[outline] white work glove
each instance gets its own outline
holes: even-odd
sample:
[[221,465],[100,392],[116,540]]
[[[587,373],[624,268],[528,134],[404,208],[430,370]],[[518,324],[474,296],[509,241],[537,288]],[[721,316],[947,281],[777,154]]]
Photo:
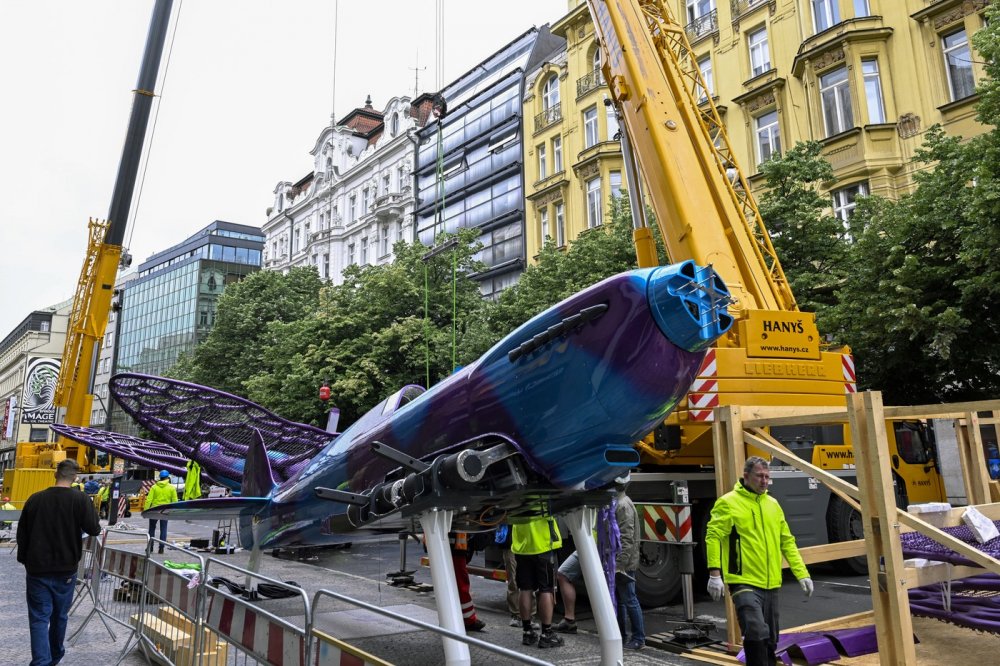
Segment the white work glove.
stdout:
[[799,580],[800,585],[803,591],[807,597],[811,597],[814,591],[814,584],[811,578],[806,578]]
[[718,601],[722,599],[724,594],[725,585],[721,576],[721,575],[714,576],[710,574],[708,582],[707,590],[713,601]]

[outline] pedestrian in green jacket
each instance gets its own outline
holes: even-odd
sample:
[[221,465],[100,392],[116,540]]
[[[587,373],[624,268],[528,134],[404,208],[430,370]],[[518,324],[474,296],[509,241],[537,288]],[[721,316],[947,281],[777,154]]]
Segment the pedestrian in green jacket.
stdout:
[[[166,470],[162,470],[159,475],[160,480],[149,489],[143,508],[145,511],[160,505],[174,503],[178,501],[176,489],[170,481],[170,473]],[[161,542],[165,542],[167,538],[167,519],[159,520],[160,525],[159,538]],[[154,538],[157,520],[150,518],[148,533],[150,538]],[[162,554],[164,550],[164,543],[159,543],[158,552]]]
[[742,633],[747,666],[763,666],[776,664],[775,650],[779,632],[778,595],[782,582],[782,555],[786,560],[805,594],[811,597],[814,587],[778,501],[767,494],[770,478],[769,462],[755,455],[746,460],[743,477],[730,492],[719,498],[713,507],[707,528],[705,542],[709,574],[708,591],[714,601],[721,600],[727,583]]

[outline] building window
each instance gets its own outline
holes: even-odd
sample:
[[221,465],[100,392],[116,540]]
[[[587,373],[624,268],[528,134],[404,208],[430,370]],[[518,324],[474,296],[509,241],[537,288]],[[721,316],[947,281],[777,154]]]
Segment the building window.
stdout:
[[774,156],[780,155],[781,150],[778,117],[777,110],[758,116],[755,120],[758,164],[762,163]]
[[610,192],[612,197],[618,197],[622,195],[622,175],[621,171],[610,171],[609,176]]
[[826,136],[832,136],[853,127],[853,120],[848,75],[846,66],[820,76],[820,92],[826,131]]
[[560,102],[559,86],[558,81],[558,76],[553,74],[545,82],[542,95],[543,103],[543,109],[546,110],[552,109],[558,106]]
[[584,148],[588,148],[597,144],[598,140],[598,130],[597,111],[595,106],[585,110],[583,114],[585,143]]
[[965,30],[962,29],[942,37],[944,58],[949,89],[952,102],[975,94],[975,83],[972,69],[971,54]]
[[544,245],[546,239],[551,238],[549,226],[549,214],[547,209],[542,209],[539,214],[540,228],[540,235],[541,241],[540,245]]
[[881,88],[879,68],[877,59],[863,59],[862,68],[866,101],[868,112],[868,122],[874,124],[885,122],[885,111]]
[[390,126],[390,137],[394,137],[398,133],[399,127],[399,118],[398,114],[393,114],[391,119]]
[[698,19],[710,13],[715,9],[714,0],[686,0],[688,23],[693,23]]
[[293,251],[298,252],[301,248],[301,231],[297,228],[294,233]]
[[817,33],[821,32],[840,22],[839,11],[839,0],[812,0],[812,6],[815,31]]
[[349,198],[349,222],[353,222],[356,220],[357,210],[357,199],[356,195],[351,195]]
[[771,69],[767,34],[766,27],[748,34],[749,53],[752,76],[757,76]]
[[856,206],[856,198],[860,196],[866,196],[868,193],[868,187],[866,182],[862,182],[832,192],[833,202],[833,209],[834,215],[838,218],[846,225]]
[[601,199],[601,180],[599,176],[587,181],[586,186],[587,208],[587,218],[588,228],[594,228],[601,225],[601,216],[602,212]]
[[599,48],[595,48],[592,54],[592,71],[596,72],[600,70],[601,66],[600,50]]
[[556,136],[552,138],[552,148],[553,172],[556,173],[563,171],[561,143],[561,136]]
[[555,238],[557,246],[562,247],[566,244],[565,224],[564,203],[560,202],[554,205],[555,211],[555,226],[556,238]]
[[708,97],[714,95],[714,88],[711,56],[709,54],[698,60],[698,67],[705,84],[706,88],[704,88],[699,84],[696,90],[698,101],[700,103],[707,101]]
[[381,238],[381,255],[386,257],[389,253],[389,225],[383,225],[381,231],[382,231]]
[[368,238],[363,236],[360,241],[360,263],[363,267],[368,264],[368,249],[369,251]]
[[398,191],[402,191],[406,184],[406,179],[404,167],[400,166],[397,170]]
[[331,278],[330,277],[330,271],[329,260],[330,256],[328,252],[323,255],[322,276],[327,279]]
[[355,243],[350,243],[347,247],[347,262],[346,260],[347,265],[353,265],[355,262]]
[[388,195],[390,192],[391,182],[391,178],[390,174],[386,173],[383,177],[383,194]]
[[539,180],[545,179],[547,176],[546,148],[545,144],[541,144],[536,147],[538,156],[538,160]]
[[871,15],[869,3],[869,0],[854,0],[854,14],[855,18],[867,17]]
[[616,111],[614,105],[605,105],[606,113],[607,139],[610,140],[616,138],[619,132],[619,126]]
[[362,191],[362,215],[369,213],[369,198],[370,192],[369,188],[365,187]]

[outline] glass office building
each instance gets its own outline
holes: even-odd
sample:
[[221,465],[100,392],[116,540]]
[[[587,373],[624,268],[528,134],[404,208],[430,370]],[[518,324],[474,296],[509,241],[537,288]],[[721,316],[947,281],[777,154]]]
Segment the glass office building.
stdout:
[[181,353],[194,347],[206,337],[215,322],[216,302],[227,286],[260,269],[264,235],[259,228],[220,221],[215,221],[180,244],[152,256],[138,267],[138,276],[124,288],[119,323],[117,357],[114,365],[116,372],[134,372],[157,375],[165,372],[176,362]]
[[494,298],[502,289],[515,283],[524,268],[524,197],[522,155],[522,105],[524,73],[552,51],[564,46],[564,42],[550,34],[547,26],[530,29],[441,91],[447,102],[448,112],[441,123],[430,122],[420,130],[415,173],[417,198],[415,214],[418,238],[424,245],[433,246],[435,237],[442,232],[453,233],[462,228],[478,228],[483,248],[477,258],[486,263],[486,270],[475,276],[485,297]]

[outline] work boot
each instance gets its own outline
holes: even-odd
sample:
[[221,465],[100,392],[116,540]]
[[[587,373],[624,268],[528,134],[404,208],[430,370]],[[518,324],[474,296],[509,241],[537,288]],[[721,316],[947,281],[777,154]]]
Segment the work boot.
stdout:
[[478,618],[473,621],[465,624],[466,631],[478,632],[483,630],[487,624]]
[[775,663],[774,658],[774,654],[769,648],[767,641],[753,640],[744,640],[743,646],[746,666],[770,666]]
[[552,626],[553,631],[560,633],[576,634],[578,630],[575,619],[571,619],[563,618],[560,622]]
[[522,637],[522,644],[527,646],[534,645],[539,642],[539,635],[533,630],[524,630]]
[[564,643],[564,639],[553,631],[546,632],[543,632],[538,641],[538,648],[549,648],[562,646]]
[[163,554],[164,552],[164,546],[160,545],[158,548],[158,554]]

